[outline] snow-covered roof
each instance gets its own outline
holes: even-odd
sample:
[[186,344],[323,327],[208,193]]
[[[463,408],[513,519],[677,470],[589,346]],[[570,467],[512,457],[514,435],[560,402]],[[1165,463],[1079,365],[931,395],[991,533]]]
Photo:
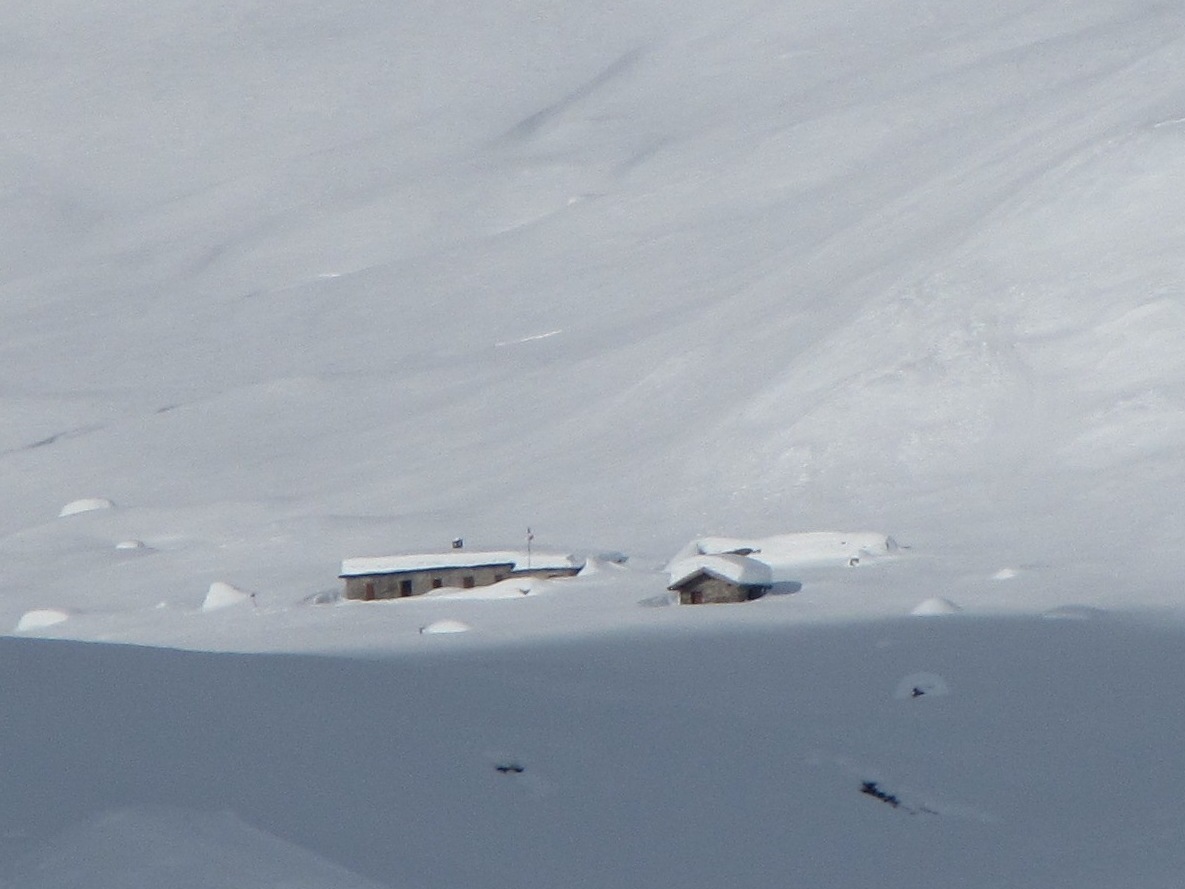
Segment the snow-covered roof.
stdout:
[[341,577],[458,568],[471,568],[506,565],[515,571],[536,570],[578,570],[584,562],[570,555],[519,551],[459,551],[345,559],[341,566]]
[[742,586],[769,586],[772,582],[772,574],[769,566],[745,556],[728,554],[716,555],[709,554],[690,557],[672,564],[670,568],[670,588],[676,588],[701,573]]

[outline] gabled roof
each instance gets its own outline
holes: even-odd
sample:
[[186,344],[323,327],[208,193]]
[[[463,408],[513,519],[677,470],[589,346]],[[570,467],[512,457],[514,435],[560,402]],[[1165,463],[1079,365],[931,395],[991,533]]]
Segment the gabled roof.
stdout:
[[483,567],[506,567],[513,571],[540,570],[579,570],[584,562],[569,555],[560,555],[549,553],[530,553],[515,551],[453,551],[444,553],[414,554],[379,557],[354,558],[343,560],[340,577],[405,573],[438,569],[476,568]]
[[670,566],[670,583],[668,588],[674,590],[681,588],[700,576],[706,576],[740,586],[770,586],[772,582],[772,574],[769,567],[763,563],[745,556],[732,554],[721,555],[700,555],[680,560]]

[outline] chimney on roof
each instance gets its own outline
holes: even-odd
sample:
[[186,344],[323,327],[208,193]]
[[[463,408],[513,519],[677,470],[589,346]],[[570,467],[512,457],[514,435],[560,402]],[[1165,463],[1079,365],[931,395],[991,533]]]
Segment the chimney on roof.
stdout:
[[463,539],[459,537],[452,540],[452,549],[458,550],[463,548]]

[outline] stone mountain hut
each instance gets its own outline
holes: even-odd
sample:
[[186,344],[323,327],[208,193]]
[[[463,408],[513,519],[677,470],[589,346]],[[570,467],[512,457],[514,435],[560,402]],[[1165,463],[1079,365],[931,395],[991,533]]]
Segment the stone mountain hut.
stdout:
[[566,577],[576,575],[583,567],[583,561],[572,556],[504,551],[490,552],[456,552],[348,559],[342,562],[340,578],[345,581],[345,598],[365,601],[416,596],[444,588],[470,588],[490,585],[516,577]]
[[671,566],[669,591],[678,592],[680,604],[710,604],[744,602],[759,598],[769,591],[772,585],[772,574],[768,565],[740,554],[702,555],[680,560]]

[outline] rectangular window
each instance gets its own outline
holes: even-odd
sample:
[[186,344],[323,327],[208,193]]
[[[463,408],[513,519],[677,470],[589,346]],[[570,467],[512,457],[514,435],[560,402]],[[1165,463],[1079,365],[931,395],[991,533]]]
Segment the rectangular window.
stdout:
[[475,585],[475,576],[464,576],[463,579],[463,587],[468,589],[469,588],[473,588]]
[[440,589],[443,585],[443,581],[439,578],[432,578],[432,589]]
[[409,579],[400,580],[400,593],[401,597],[412,596],[412,581]]

